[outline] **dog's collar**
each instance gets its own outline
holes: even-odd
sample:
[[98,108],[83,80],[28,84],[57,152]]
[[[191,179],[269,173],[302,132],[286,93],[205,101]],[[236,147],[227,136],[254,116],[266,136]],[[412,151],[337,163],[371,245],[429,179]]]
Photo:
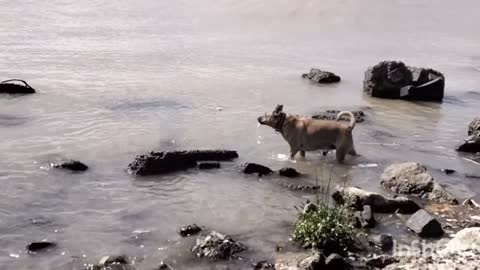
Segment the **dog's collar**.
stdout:
[[281,133],[283,128],[283,124],[284,124],[286,118],[286,114],[284,113],[282,113],[281,119],[278,121],[276,126],[275,127],[275,131]]

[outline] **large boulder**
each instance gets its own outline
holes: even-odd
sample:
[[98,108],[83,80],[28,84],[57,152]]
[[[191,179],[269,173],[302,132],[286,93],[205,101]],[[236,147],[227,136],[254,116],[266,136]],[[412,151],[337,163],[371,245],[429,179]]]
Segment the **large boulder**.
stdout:
[[476,153],[480,152],[480,118],[476,118],[469,124],[467,133],[468,135],[464,140],[462,143],[457,146],[456,150],[461,152]]
[[243,244],[234,240],[229,236],[215,231],[212,231],[207,234],[203,234],[198,237],[192,251],[200,258],[204,257],[214,261],[217,260],[225,260],[232,259],[234,255],[247,249]]
[[319,83],[331,83],[340,82],[341,78],[337,75],[331,72],[323,71],[319,69],[312,68],[309,73],[302,74],[302,78],[306,78],[314,82]]
[[368,69],[365,73],[364,85],[363,88],[366,93],[373,97],[396,99],[420,100],[427,101],[442,101],[444,94],[445,79],[444,75],[436,70],[412,67],[406,66],[403,62],[389,61],[384,61]]
[[[9,80],[8,80],[0,82],[0,94],[31,94],[35,93],[35,90],[23,80],[13,79]],[[16,84],[18,83],[22,83],[20,84]]]
[[419,164],[414,162],[394,164],[387,167],[381,177],[382,178],[381,185],[388,189],[389,189],[398,194],[405,194],[418,196],[435,202],[453,204],[458,204],[458,202],[453,195],[446,191],[443,187],[436,183],[431,175],[427,173],[427,169]]
[[355,187],[349,187],[337,186],[332,196],[336,203],[339,204],[354,208],[363,212],[364,206],[369,205],[372,211],[380,213],[393,213],[397,211],[404,214],[410,214],[415,212],[421,208],[413,201],[407,198],[403,197],[389,198],[377,193],[371,192]]
[[[324,112],[319,112],[312,116],[313,119],[326,120],[336,120],[337,116],[341,111],[339,110],[327,110]],[[362,111],[351,111],[355,117],[357,123],[360,123],[365,121],[365,113]],[[342,121],[350,121],[349,116],[345,115],[342,115],[339,120]]]
[[448,242],[444,250],[446,252],[461,252],[469,250],[474,250],[480,253],[480,227],[476,227],[474,228],[467,228],[460,231]]
[[441,237],[444,233],[441,224],[432,216],[427,212],[425,210],[421,209],[414,214],[407,220],[406,225],[407,227],[421,237],[426,238],[434,238]]
[[88,166],[83,163],[79,161],[73,160],[69,160],[67,161],[58,163],[51,165],[54,167],[52,168],[64,169],[72,171],[84,171],[88,170]]
[[164,174],[196,167],[198,161],[229,161],[239,157],[236,151],[224,150],[195,150],[191,151],[152,152],[145,155],[138,155],[133,162],[128,165],[129,171],[130,173],[143,176],[148,175],[153,175]]

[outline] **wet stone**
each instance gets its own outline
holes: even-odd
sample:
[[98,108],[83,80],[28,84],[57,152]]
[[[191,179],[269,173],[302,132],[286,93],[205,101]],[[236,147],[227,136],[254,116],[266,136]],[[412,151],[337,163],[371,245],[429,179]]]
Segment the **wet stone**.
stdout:
[[28,252],[34,253],[46,251],[50,249],[54,248],[58,245],[56,243],[52,242],[43,241],[41,242],[33,242],[27,245],[26,248]]
[[179,230],[179,234],[183,237],[187,237],[190,236],[195,235],[202,231],[202,228],[195,224],[193,224],[184,227]]
[[74,171],[86,171],[88,168],[88,166],[79,161],[73,160],[69,160],[69,161],[58,163],[53,165],[54,168],[63,169]]

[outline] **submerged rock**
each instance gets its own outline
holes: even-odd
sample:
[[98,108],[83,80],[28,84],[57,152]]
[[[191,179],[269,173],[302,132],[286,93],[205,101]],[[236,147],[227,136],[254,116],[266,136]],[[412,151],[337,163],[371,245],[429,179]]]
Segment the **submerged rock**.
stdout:
[[197,234],[202,231],[202,228],[195,224],[194,224],[183,227],[179,230],[179,234],[183,237],[191,236]]
[[259,176],[268,175],[274,172],[269,168],[265,166],[259,164],[253,163],[246,163],[243,167],[242,171],[246,174],[252,174],[257,173]]
[[134,266],[130,264],[129,260],[128,260],[127,256],[123,255],[118,255],[120,256],[105,256],[101,258],[97,264],[92,267],[92,270],[135,270]]
[[[326,110],[328,111],[318,113],[312,116],[313,119],[326,120],[336,120],[337,116],[341,111],[339,110]],[[357,123],[360,123],[365,121],[365,115],[363,111],[351,111],[354,115]],[[342,115],[339,120],[342,121],[350,121],[349,116],[345,115]]]
[[331,72],[325,71],[319,70],[321,69],[312,68],[309,73],[302,74],[302,78],[305,78],[317,83],[331,83],[340,82],[341,78],[337,75]]
[[26,248],[28,252],[35,253],[45,251],[56,247],[58,245],[54,242],[49,242],[43,241],[41,242],[33,242],[27,245]]
[[84,171],[88,170],[88,166],[79,161],[73,160],[69,160],[69,161],[58,163],[53,165],[54,168],[65,169],[73,171]]
[[402,194],[415,195],[435,202],[453,204],[458,204],[458,201],[453,196],[437,183],[436,183],[431,175],[427,173],[426,168],[415,162],[408,162],[406,163],[393,164],[387,167],[382,175],[381,185],[388,189],[389,189],[398,194]]
[[133,162],[128,165],[129,172],[133,174],[142,176],[151,175],[164,174],[196,167],[198,161],[229,161],[239,157],[236,151],[222,150],[194,150],[190,151],[152,152],[148,154],[137,156]]
[[426,238],[434,238],[441,237],[444,233],[441,224],[432,216],[427,212],[425,210],[421,209],[411,216],[406,223],[406,226],[411,230],[421,237]]
[[421,208],[413,201],[404,197],[388,198],[377,193],[371,192],[354,187],[349,187],[337,186],[332,196],[336,203],[359,210],[363,210],[365,205],[369,205],[374,212],[383,213],[393,213],[397,211],[404,214],[410,214],[415,212]]
[[396,99],[418,100],[427,101],[437,101],[441,102],[444,96],[444,91],[445,79],[444,75],[436,70],[412,67],[406,66],[403,62],[389,61],[384,61],[368,69],[365,73],[365,77],[363,85],[363,91],[373,97]]
[[[33,88],[29,85],[25,81],[16,79],[11,79],[13,80],[8,80],[0,82],[0,94],[32,94],[36,92]],[[18,82],[23,84],[24,85],[13,83],[14,82]]]
[[286,168],[282,168],[279,172],[280,175],[286,177],[291,178],[295,178],[301,175],[298,171],[293,168],[287,167]]
[[202,170],[219,169],[220,167],[220,163],[218,162],[202,162],[198,163],[198,168]]
[[393,239],[391,235],[382,234],[380,235],[369,236],[369,244],[381,249],[382,251],[387,252],[392,250],[394,244]]
[[210,233],[202,235],[198,237],[194,246],[191,250],[200,258],[204,257],[213,260],[227,260],[232,258],[236,254],[246,250],[246,247],[241,243],[234,240],[229,236],[220,233],[215,231],[211,231]]

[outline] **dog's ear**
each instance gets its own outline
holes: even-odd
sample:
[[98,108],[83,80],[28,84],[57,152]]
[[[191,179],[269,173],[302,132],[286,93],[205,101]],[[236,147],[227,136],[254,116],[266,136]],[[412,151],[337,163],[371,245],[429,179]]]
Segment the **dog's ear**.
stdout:
[[273,112],[274,114],[278,114],[278,113],[282,112],[283,108],[283,105],[280,104],[279,106],[278,104]]

